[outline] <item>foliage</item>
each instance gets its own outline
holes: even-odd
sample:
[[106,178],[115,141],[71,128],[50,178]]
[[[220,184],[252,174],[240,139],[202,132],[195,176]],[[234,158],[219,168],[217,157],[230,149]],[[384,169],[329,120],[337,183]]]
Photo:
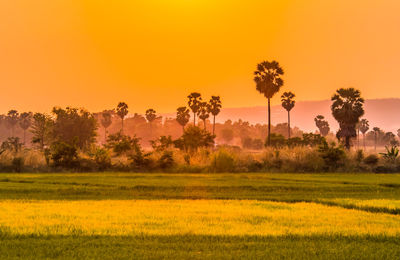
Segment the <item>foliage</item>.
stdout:
[[1,149],[4,150],[13,151],[11,152],[17,153],[21,150],[22,146],[22,144],[19,137],[9,137],[8,139],[1,144]]
[[363,161],[366,164],[371,166],[375,166],[379,161],[379,157],[378,156],[374,154],[369,154],[371,155],[366,156]]
[[282,147],[286,144],[286,140],[284,136],[280,134],[272,133],[270,135],[270,143],[268,146],[268,139],[266,140],[265,145],[267,148],[269,145],[276,148]]
[[211,163],[211,172],[216,172],[220,173],[223,172],[227,173],[228,172],[234,172],[235,170],[235,160],[234,158],[228,151],[224,150],[220,150],[214,154],[213,159]]
[[337,133],[337,138],[344,138],[345,147],[348,149],[350,148],[350,138],[356,137],[356,125],[359,121],[359,119],[364,113],[363,104],[364,100],[361,96],[360,91],[353,88],[341,88],[336,91],[336,94],[333,95],[331,99],[333,102],[331,108],[333,117],[338,121],[340,129]]
[[174,165],[175,161],[174,160],[173,153],[170,151],[164,151],[158,161],[158,164],[160,168],[164,170],[170,168]]
[[188,96],[188,105],[191,110],[192,110],[194,117],[194,125],[196,125],[196,115],[198,112],[201,106],[202,98],[200,93],[194,92]]
[[45,145],[47,145],[51,139],[51,135],[53,127],[53,123],[52,119],[48,115],[40,113],[35,113],[33,116],[33,120],[32,124],[31,131],[33,135],[32,142],[35,144],[39,144],[39,148],[42,150],[44,149]]
[[55,167],[63,167],[68,169],[71,168],[75,168],[79,165],[78,159],[78,155],[77,148],[74,146],[70,144],[63,142],[55,142],[51,144],[50,149],[50,154],[51,160],[52,160]]
[[209,147],[213,145],[214,145],[214,139],[215,137],[205,130],[195,126],[188,126],[190,127],[186,128],[182,136],[178,139],[174,141],[175,146],[180,149],[183,150],[188,151],[192,151],[192,152],[196,151],[201,147]]
[[112,164],[111,161],[111,156],[108,150],[101,148],[97,148],[94,153],[93,157],[95,162],[98,167],[99,170],[104,170],[110,168]]
[[399,150],[397,146],[393,146],[389,148],[388,146],[385,146],[386,152],[384,153],[380,153],[383,157],[384,158],[392,162],[394,162],[398,156],[399,154]]
[[140,139],[135,137],[131,137],[126,135],[124,135],[120,132],[108,136],[107,141],[106,147],[113,150],[113,152],[117,155],[126,154],[132,152],[136,152],[140,151],[141,148],[139,142]]
[[178,107],[177,110],[176,121],[184,128],[189,121],[190,117],[190,110],[185,107]]
[[320,146],[318,151],[324,161],[327,168],[327,170],[332,171],[336,170],[336,169],[344,164],[343,160],[347,157],[344,151],[341,147],[337,147],[334,143],[330,145],[329,146],[326,142],[324,144]]
[[174,143],[171,136],[160,136],[158,139],[154,140],[151,141],[152,148],[156,151],[163,151],[172,147],[173,147]]
[[303,144],[307,146],[311,146],[312,147],[326,144],[326,139],[322,136],[318,134],[309,133],[305,133],[304,135],[303,133]]
[[97,124],[96,120],[93,115],[87,111],[82,109],[74,108],[67,107],[66,109],[58,108],[53,108],[53,113],[56,117],[54,123],[52,132],[53,136],[56,141],[66,143],[72,146],[82,149],[86,149],[95,142],[96,132],[97,128]]
[[320,134],[325,137],[326,136],[327,136],[330,130],[329,124],[328,121],[325,120],[324,116],[320,115],[317,115],[314,119],[316,125],[319,130]]

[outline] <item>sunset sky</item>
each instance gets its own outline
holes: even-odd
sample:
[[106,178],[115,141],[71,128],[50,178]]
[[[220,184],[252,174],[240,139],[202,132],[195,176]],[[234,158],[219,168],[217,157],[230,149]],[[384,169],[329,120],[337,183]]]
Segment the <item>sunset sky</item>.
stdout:
[[[131,112],[141,113],[151,107],[161,112],[170,112],[185,104],[187,95],[194,90],[206,96],[218,95],[222,97],[224,107],[245,107],[265,104],[265,99],[256,91],[252,75],[257,63],[263,60],[277,59],[285,70],[285,84],[281,92],[288,90],[293,91],[299,100],[313,100],[328,99],[337,88],[353,86],[361,90],[364,97],[371,98],[400,97],[400,1],[395,0],[222,0],[60,0],[0,0],[0,84],[1,92],[0,113],[4,113],[11,108],[33,111],[48,111],[54,106],[82,106],[94,111],[115,107],[119,101],[128,102]],[[278,94],[274,99],[275,104],[280,101]]]

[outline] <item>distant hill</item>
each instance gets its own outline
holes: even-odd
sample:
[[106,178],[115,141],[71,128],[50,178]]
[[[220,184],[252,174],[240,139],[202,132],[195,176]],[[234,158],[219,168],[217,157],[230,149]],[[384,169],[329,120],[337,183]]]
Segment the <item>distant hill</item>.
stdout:
[[[365,113],[364,117],[368,119],[370,123],[370,128],[377,126],[386,131],[393,131],[395,134],[400,127],[400,99],[396,98],[391,98],[389,99],[369,99],[365,101]],[[291,121],[292,126],[296,126],[305,131],[315,131],[316,129],[314,121],[314,117],[319,114],[324,115],[329,122],[332,130],[336,130],[339,126],[332,116],[330,108],[331,104],[331,100],[323,100],[321,101],[298,101],[291,113]],[[267,119],[267,110],[266,106],[258,106],[254,107],[232,108],[223,108],[217,119],[218,122],[223,122],[229,119],[233,121],[240,119],[247,121],[253,124],[260,123],[266,123]],[[275,124],[287,121],[287,112],[279,105],[272,106],[272,124],[275,125]],[[164,116],[176,116],[172,113],[164,114]]]

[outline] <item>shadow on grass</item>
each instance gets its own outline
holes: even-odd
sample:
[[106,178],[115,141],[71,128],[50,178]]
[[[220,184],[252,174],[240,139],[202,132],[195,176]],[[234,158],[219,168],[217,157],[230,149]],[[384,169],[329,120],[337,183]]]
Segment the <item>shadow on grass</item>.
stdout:
[[400,242],[396,237],[376,236],[283,236],[276,237],[264,236],[211,236],[191,235],[157,236],[45,236],[14,236],[3,233],[0,237],[0,259],[15,258],[24,259],[65,258],[85,259],[89,258],[102,259],[158,259],[162,258],[175,259],[281,259],[396,259],[400,256]]

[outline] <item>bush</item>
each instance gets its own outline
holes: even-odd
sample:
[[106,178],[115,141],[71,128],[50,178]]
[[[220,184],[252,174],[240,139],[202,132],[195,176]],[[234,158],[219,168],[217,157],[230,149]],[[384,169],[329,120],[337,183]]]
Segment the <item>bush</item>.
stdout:
[[18,172],[18,173],[22,171],[24,164],[24,159],[21,157],[15,157],[14,159],[13,157],[12,164],[12,168],[14,172]]
[[161,169],[165,169],[170,168],[175,164],[173,154],[171,151],[164,151],[161,157],[159,158],[158,163],[158,164]]
[[99,170],[104,170],[110,168],[112,164],[111,163],[111,157],[107,149],[97,148],[94,154],[94,161],[95,161],[97,165]]
[[136,152],[137,153],[141,148],[139,143],[140,139],[135,137],[131,138],[130,136],[124,135],[119,132],[119,133],[114,134],[108,136],[107,141],[106,147],[111,149],[117,154],[115,155],[127,154],[132,152]]
[[78,160],[78,156],[77,149],[76,147],[66,143],[62,142],[56,142],[51,145],[50,150],[50,156],[54,164],[54,166],[58,167],[71,168],[76,168],[79,164]]
[[203,147],[210,147],[214,145],[214,139],[215,137],[205,130],[196,126],[190,126],[185,129],[185,130],[182,136],[178,139],[174,141],[174,143],[175,147],[181,150],[189,151],[194,152]]
[[[271,146],[274,147],[279,148],[277,147],[282,147],[286,144],[286,140],[284,136],[280,134],[272,133],[270,135]],[[265,143],[265,147],[268,147],[268,136]]]
[[235,168],[235,161],[233,157],[227,151],[221,150],[214,154],[214,156],[211,165],[211,171],[220,173],[223,172],[234,172]]
[[374,154],[372,154],[368,155],[368,156],[364,158],[363,162],[368,165],[370,166],[374,166],[378,164],[379,160],[378,156]]
[[345,159],[346,155],[344,150],[341,147],[337,147],[333,142],[330,146],[326,143],[320,146],[318,151],[323,160],[324,160],[326,168],[329,171],[333,171],[343,165],[343,160]]

